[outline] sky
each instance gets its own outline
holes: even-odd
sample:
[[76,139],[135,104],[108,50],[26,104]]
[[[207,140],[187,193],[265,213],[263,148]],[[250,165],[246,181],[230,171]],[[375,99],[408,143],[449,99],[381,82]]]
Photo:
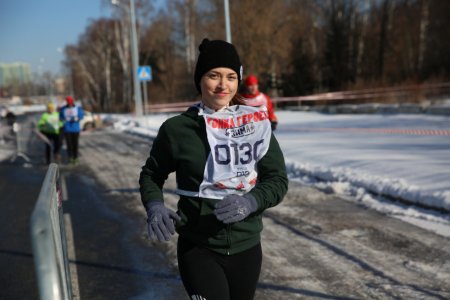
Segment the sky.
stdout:
[[0,0],[0,63],[24,62],[30,65],[32,73],[39,73],[47,71],[61,73],[61,62],[63,58],[62,49],[69,44],[76,44],[79,36],[84,32],[90,21],[104,16],[109,18],[111,11],[106,7],[102,6],[102,0]]

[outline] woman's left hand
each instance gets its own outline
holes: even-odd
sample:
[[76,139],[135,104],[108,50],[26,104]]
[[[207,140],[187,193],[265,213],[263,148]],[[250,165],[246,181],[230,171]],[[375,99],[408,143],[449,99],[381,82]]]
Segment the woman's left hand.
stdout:
[[219,220],[226,224],[232,223],[240,221],[244,219],[253,212],[255,212],[257,208],[257,203],[255,198],[250,194],[246,194],[242,196],[233,194],[225,197],[220,201],[216,203],[214,213],[218,220]]

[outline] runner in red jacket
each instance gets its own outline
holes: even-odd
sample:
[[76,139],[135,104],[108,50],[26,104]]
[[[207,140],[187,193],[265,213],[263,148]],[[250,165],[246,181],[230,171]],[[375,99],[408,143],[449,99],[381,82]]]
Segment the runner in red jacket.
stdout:
[[258,78],[254,75],[249,75],[244,82],[247,92],[241,95],[245,98],[241,100],[243,100],[246,105],[253,106],[259,106],[263,105],[266,106],[269,114],[269,118],[271,123],[272,131],[276,129],[278,122],[277,118],[274,112],[273,104],[269,96],[259,91]]

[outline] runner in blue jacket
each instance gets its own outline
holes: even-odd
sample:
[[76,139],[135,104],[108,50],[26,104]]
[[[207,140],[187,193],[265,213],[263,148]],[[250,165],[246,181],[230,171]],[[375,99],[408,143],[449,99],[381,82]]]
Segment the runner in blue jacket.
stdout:
[[66,100],[67,104],[61,108],[60,113],[60,120],[64,122],[63,131],[67,147],[67,151],[69,162],[72,164],[78,164],[78,149],[80,130],[81,132],[80,124],[80,120],[83,119],[84,115],[83,109],[79,106],[75,105],[73,97],[67,95]]

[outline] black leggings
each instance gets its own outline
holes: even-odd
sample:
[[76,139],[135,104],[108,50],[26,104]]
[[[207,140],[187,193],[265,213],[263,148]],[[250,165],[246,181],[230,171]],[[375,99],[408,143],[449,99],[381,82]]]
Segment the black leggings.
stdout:
[[255,246],[238,254],[230,255],[223,255],[198,246],[187,241],[179,237],[177,250],[179,271],[185,288],[191,299],[205,300],[248,300],[253,299],[261,268],[262,258],[261,243]]
[[54,148],[53,149],[53,158],[56,159],[55,155],[56,156],[59,154],[61,145],[61,138],[59,134],[55,134],[45,133],[44,134],[52,144],[52,147],[48,144],[46,144],[46,161],[48,165],[51,161],[51,148]]
[[78,156],[78,145],[79,133],[77,132],[65,132],[64,134],[66,142],[67,148],[67,152],[69,159],[76,159]]

